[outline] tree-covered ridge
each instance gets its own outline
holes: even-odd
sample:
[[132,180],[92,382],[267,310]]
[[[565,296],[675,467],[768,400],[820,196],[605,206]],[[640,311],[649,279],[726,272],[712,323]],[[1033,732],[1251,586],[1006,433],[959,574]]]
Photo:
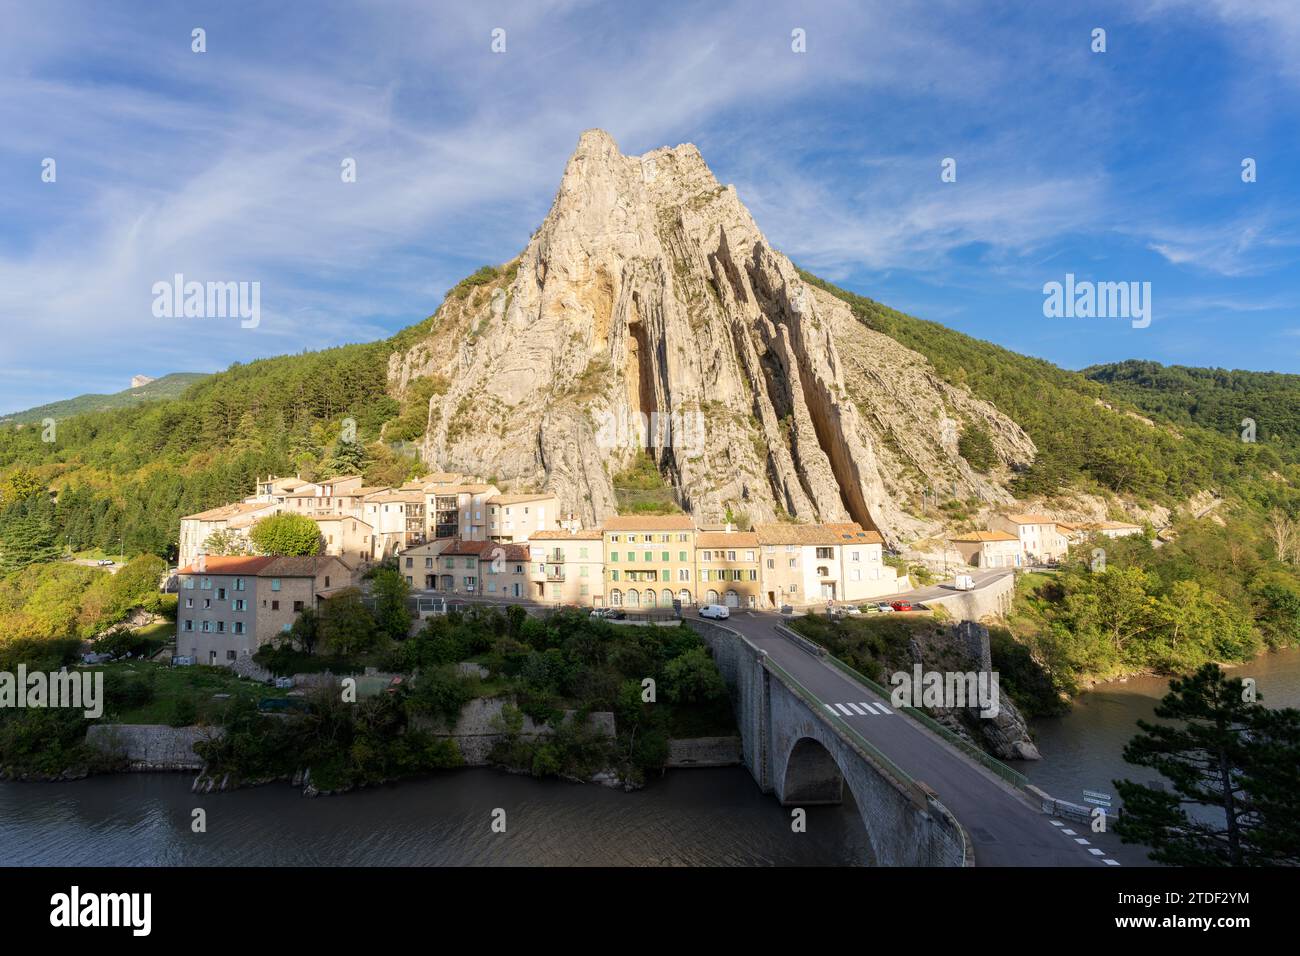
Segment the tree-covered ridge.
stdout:
[[106,394],[90,393],[16,412],[0,415],[0,425],[39,423],[48,418],[63,420],[79,414],[131,406],[145,402],[177,397],[188,387],[207,376],[203,373],[172,373],[141,386]]
[[1289,462],[1300,461],[1300,376],[1292,374],[1162,365],[1153,361],[1129,360],[1086,368],[1081,373],[1090,380],[1106,384],[1113,394],[1150,414],[1160,415],[1181,426],[1199,426],[1227,436],[1240,438],[1246,418],[1255,423],[1255,439]]
[[[1138,412],[1160,412],[1147,406],[1129,407],[1129,393],[1036,358],[1021,355],[928,321],[915,318],[801,272],[803,279],[844,301],[864,324],[925,355],[943,378],[992,403],[1026,430],[1040,451],[1032,467],[1016,478],[1014,490],[1021,495],[1050,494],[1068,486],[1132,495],[1155,503],[1174,504],[1203,489],[1233,490],[1268,507],[1295,504],[1294,446],[1284,454],[1273,442],[1243,443],[1239,437],[1240,428],[1224,428],[1216,421],[1185,419],[1147,423]],[[1288,481],[1277,483],[1273,473],[1282,474]]]

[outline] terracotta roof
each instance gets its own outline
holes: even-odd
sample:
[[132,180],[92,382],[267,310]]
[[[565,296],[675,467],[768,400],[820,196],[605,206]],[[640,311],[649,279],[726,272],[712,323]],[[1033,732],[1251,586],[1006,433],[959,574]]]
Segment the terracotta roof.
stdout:
[[506,560],[529,560],[529,550],[527,545],[486,541],[468,541],[460,539],[455,539],[440,553],[445,556],[476,556],[482,559],[492,559],[494,549],[504,549]]
[[369,494],[364,498],[368,502],[398,502],[424,504],[425,500],[424,494],[418,490],[390,490],[386,489]]
[[458,473],[439,472],[437,473],[432,473],[416,480],[419,484],[457,484],[463,482],[464,476]]
[[553,493],[534,493],[530,494],[497,495],[488,499],[488,504],[505,505],[541,500],[555,499],[557,496]]
[[425,494],[432,494],[445,495],[465,493],[470,494],[481,494],[491,491],[495,491],[495,486],[484,484],[467,484],[447,485],[434,484],[424,486],[423,490]]
[[878,532],[866,530],[856,523],[808,524],[775,523],[755,526],[755,531],[761,544],[768,545],[835,545],[884,543]]
[[314,556],[278,556],[270,558],[268,564],[257,571],[256,575],[260,577],[313,577],[333,564],[339,564],[344,571],[350,575],[352,569],[337,557],[324,555]]
[[561,529],[555,530],[538,531],[530,534],[530,541],[547,540],[563,541],[568,540],[601,540],[603,536],[602,530],[598,528],[581,530],[574,532]]
[[1010,541],[1017,542],[1021,539],[1017,536],[1001,530],[997,531],[980,531],[951,536],[947,540],[954,542],[983,542]]
[[182,520],[186,519],[205,520],[220,520],[275,507],[275,502],[240,502],[220,506],[201,512],[184,516]]
[[640,531],[694,531],[693,519],[687,515],[663,515],[659,516],[647,515],[612,516],[604,521],[603,528],[605,532]]
[[181,575],[194,575],[198,574],[215,575],[245,574],[254,575],[276,559],[272,556],[210,556],[205,559],[203,570],[199,569],[197,562],[180,569],[177,573]]
[[753,532],[732,532],[718,531],[716,532],[702,532],[697,535],[695,544],[697,548],[756,547],[759,543],[758,533]]
[[317,522],[331,522],[351,520],[363,525],[367,528],[373,530],[373,526],[368,522],[349,514],[331,512],[329,513],[321,513],[306,515],[310,520]]
[[1056,524],[1058,520],[1042,514],[1024,513],[1016,513],[1005,515],[1006,519],[1018,525],[1035,524]]

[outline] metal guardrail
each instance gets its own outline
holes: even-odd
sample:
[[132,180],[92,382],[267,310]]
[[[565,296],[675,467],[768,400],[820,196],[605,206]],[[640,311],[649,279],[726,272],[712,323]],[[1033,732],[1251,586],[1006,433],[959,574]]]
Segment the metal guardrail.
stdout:
[[[902,705],[899,709],[988,769],[1019,789],[1026,789],[1030,784],[1029,779],[973,744],[949,730],[919,709],[908,705]],[[891,699],[891,692],[881,684],[861,673],[823,648],[821,656],[849,676],[863,684],[887,700]],[[785,629],[797,635],[800,640],[817,645],[807,637],[781,625]]]

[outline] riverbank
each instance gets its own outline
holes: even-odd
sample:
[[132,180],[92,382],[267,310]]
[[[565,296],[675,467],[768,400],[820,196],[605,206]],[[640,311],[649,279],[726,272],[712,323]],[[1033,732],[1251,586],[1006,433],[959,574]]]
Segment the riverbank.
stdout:
[[[1114,795],[1113,779],[1125,779],[1149,783],[1162,779],[1152,771],[1123,761],[1123,748],[1138,732],[1138,719],[1159,722],[1153,711],[1168,689],[1169,677],[1146,675],[1101,683],[1076,697],[1069,712],[1058,717],[1032,719],[1031,728],[1043,758],[1039,761],[1014,763],[1034,784],[1063,799],[1081,801],[1085,789]],[[1232,677],[1254,677],[1261,702],[1269,708],[1300,707],[1300,648],[1294,647],[1261,655],[1248,662],[1234,666]]]

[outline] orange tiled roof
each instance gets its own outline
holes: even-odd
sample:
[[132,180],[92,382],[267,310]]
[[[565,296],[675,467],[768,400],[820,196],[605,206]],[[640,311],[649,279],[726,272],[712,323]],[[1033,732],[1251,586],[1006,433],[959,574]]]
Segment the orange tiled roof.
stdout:
[[627,515],[610,517],[603,524],[603,530],[607,532],[638,531],[694,531],[694,521],[689,515]]

